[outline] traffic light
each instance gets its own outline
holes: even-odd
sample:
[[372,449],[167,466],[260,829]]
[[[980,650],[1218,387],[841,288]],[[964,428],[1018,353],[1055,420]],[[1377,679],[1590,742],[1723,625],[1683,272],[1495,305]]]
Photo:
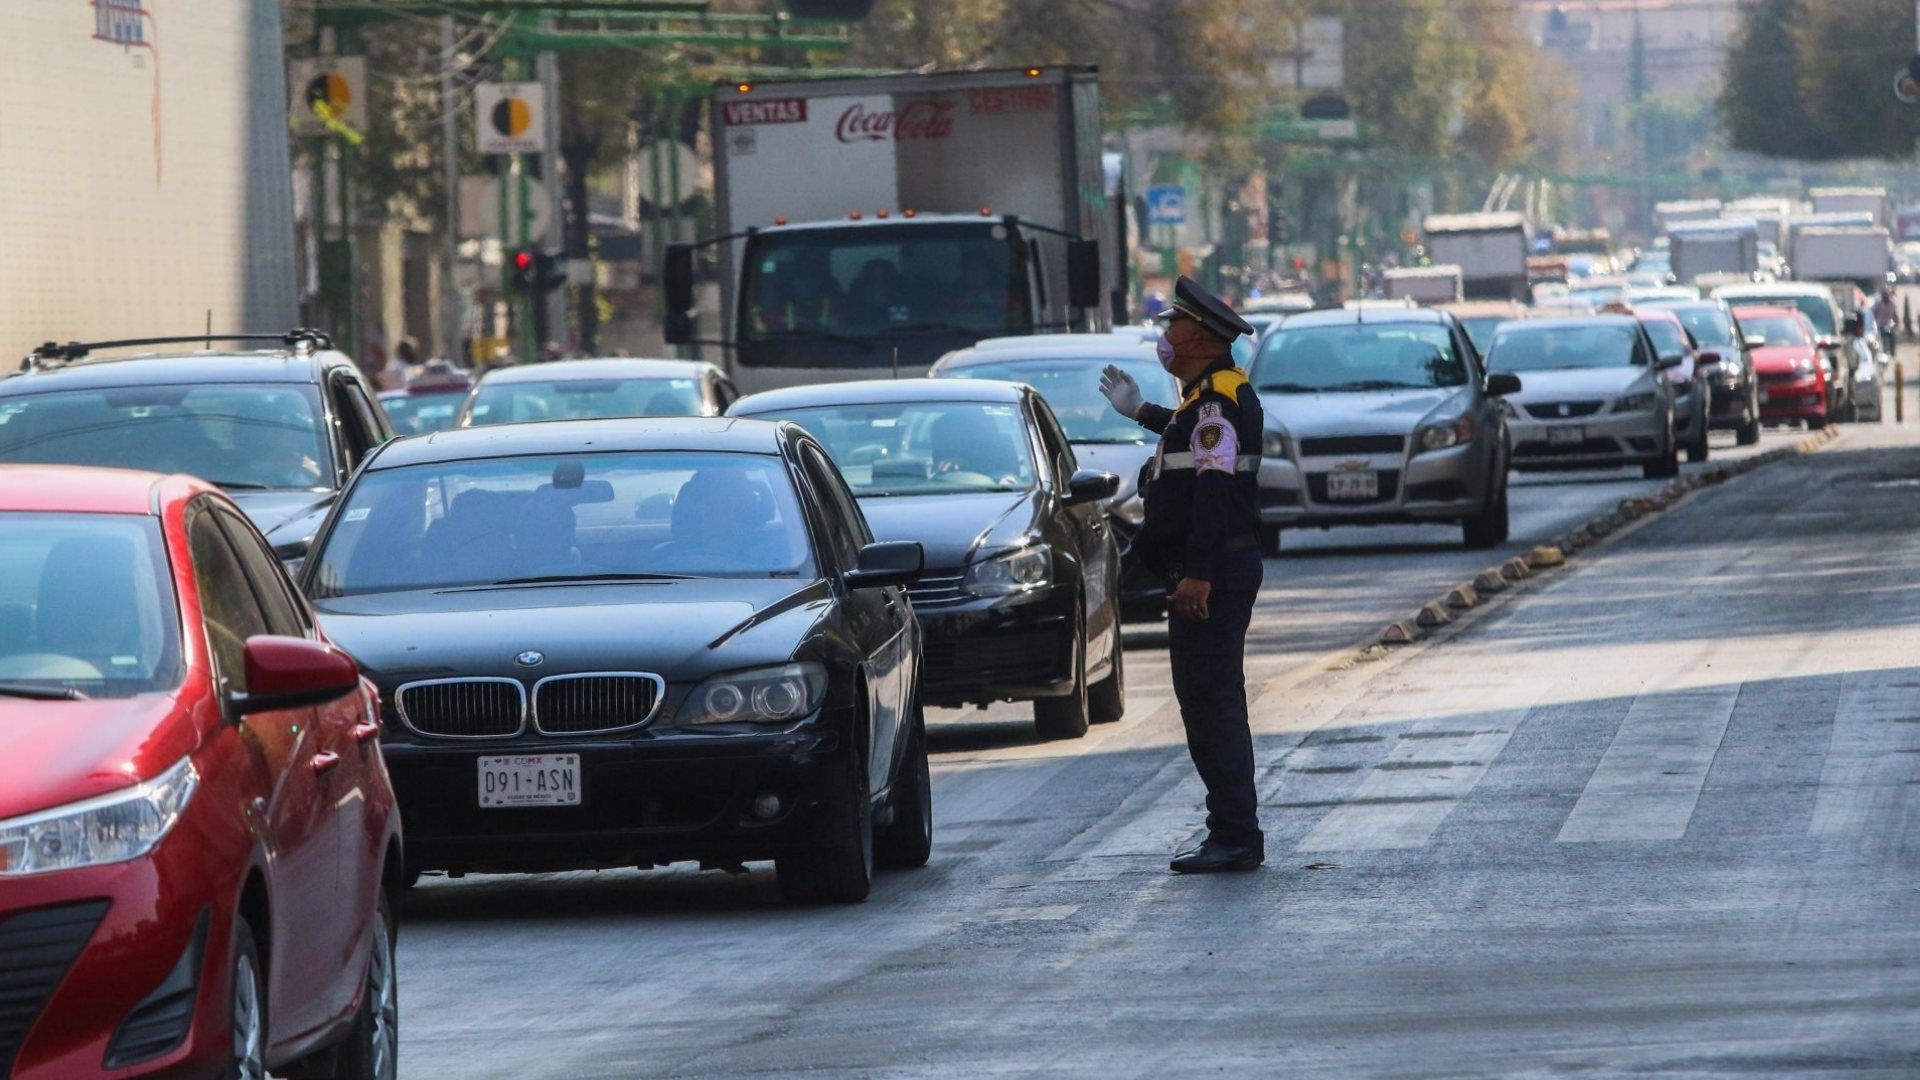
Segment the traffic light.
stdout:
[[566,282],[566,275],[553,255],[536,248],[523,248],[514,250],[510,262],[511,287],[517,292],[535,294],[549,292]]

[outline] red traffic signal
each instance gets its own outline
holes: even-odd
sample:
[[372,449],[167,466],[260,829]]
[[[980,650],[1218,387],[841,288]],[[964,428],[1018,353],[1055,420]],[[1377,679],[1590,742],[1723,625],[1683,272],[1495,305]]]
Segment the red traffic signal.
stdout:
[[534,266],[536,259],[534,252],[521,250],[514,253],[514,264],[516,271],[523,272],[530,270]]
[[526,293],[548,292],[566,283],[566,274],[553,255],[535,248],[522,248],[514,251],[511,257],[510,285],[516,291]]

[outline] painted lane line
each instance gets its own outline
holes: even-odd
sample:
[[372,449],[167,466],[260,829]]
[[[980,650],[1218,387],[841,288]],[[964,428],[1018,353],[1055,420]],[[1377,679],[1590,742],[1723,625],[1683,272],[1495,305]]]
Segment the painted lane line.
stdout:
[[1635,699],[1556,838],[1560,842],[1670,840],[1684,837],[1711,764],[1726,732],[1739,691],[1738,683],[1644,694]]

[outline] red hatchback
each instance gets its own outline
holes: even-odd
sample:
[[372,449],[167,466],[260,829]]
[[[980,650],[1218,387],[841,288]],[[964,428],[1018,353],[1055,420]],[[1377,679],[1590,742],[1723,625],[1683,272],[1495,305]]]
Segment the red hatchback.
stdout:
[[1781,306],[1739,305],[1735,309],[1738,322],[1749,343],[1759,384],[1758,394],[1762,421],[1770,423],[1802,419],[1810,429],[1823,429],[1829,421],[1829,395],[1828,374],[1813,326],[1804,314],[1793,308]]
[[399,821],[380,750],[376,699],[350,659],[325,641],[267,543],[222,493],[194,479],[115,470],[0,466],[0,1075],[18,1078],[149,1075],[262,1077],[268,1068],[339,1077],[393,1077],[398,1048],[392,897],[401,873]]

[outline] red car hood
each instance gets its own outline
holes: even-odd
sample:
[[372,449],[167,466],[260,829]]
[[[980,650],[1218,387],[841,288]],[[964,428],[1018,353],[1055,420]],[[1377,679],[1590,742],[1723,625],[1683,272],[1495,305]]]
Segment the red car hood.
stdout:
[[1809,345],[1773,346],[1757,348],[1752,351],[1756,373],[1777,375],[1792,374],[1794,360],[1818,361],[1817,347]]
[[50,702],[0,697],[0,820],[87,799],[148,779],[177,762],[198,744],[198,733],[189,713],[174,694],[150,694],[133,698]]

